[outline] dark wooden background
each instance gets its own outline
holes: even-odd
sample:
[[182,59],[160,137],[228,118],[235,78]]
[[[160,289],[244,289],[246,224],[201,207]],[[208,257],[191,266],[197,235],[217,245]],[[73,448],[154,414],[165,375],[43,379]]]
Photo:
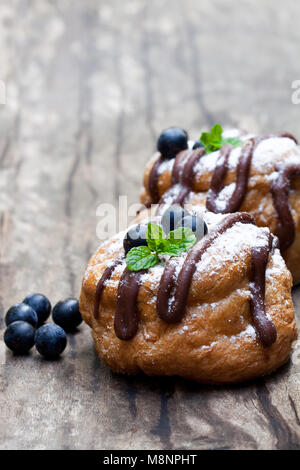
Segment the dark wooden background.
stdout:
[[[84,449],[164,449],[241,448],[289,449],[300,448],[300,354],[294,353],[293,361],[273,376],[248,384],[223,388],[205,387],[178,379],[130,378],[114,375],[96,358],[89,328],[82,325],[79,333],[69,336],[69,345],[60,361],[46,362],[34,352],[23,358],[14,357],[3,345],[4,314],[8,307],[33,291],[43,291],[53,302],[71,295],[78,296],[85,264],[99,242],[96,237],[96,208],[100,202],[116,203],[120,194],[127,194],[131,203],[137,201],[144,165],[154,149],[156,138],[161,129],[170,125],[180,125],[188,129],[192,137],[199,136],[200,129],[217,121],[228,126],[237,126],[260,132],[287,130],[300,137],[299,124],[300,107],[291,103],[292,81],[299,79],[300,3],[293,0],[112,0],[2,0],[0,7],[0,77],[7,85],[7,104],[0,106],[0,294],[1,331],[0,352],[0,447],[6,449]],[[294,290],[294,299],[300,310],[300,293]]]

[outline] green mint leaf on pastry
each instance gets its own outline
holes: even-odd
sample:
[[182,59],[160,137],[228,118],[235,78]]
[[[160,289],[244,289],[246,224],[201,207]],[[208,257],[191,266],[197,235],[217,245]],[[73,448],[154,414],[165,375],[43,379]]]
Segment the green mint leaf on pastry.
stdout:
[[173,231],[170,232],[168,236],[168,241],[170,245],[174,245],[181,249],[181,252],[186,251],[194,245],[196,241],[196,237],[191,228],[185,227],[179,227]]
[[222,146],[226,144],[230,144],[234,147],[238,147],[243,145],[243,141],[237,138],[224,138],[226,139],[222,139]]
[[156,224],[152,223],[148,223],[146,234],[147,242],[148,246],[151,251],[158,251],[159,247],[164,243],[165,239],[165,238],[162,227]]
[[132,248],[126,255],[126,263],[129,270],[133,271],[137,271],[149,268],[156,265],[159,261],[159,255],[167,255],[171,257],[175,257],[179,256],[193,246],[196,241],[196,237],[191,229],[187,227],[180,227],[170,232],[167,239],[166,239],[162,229],[158,224],[149,223],[146,232],[148,246],[140,246]]
[[161,245],[158,250],[158,253],[162,255],[168,255],[172,257],[175,256],[179,256],[185,251],[186,251],[194,245],[196,241],[196,237],[190,228],[179,227],[175,230],[170,232],[167,239]]
[[171,241],[166,240],[165,241],[159,248],[159,249],[158,253],[161,255],[167,255],[171,257],[176,257],[181,255],[182,251],[183,251],[179,245],[173,244],[169,242]]
[[216,124],[212,127],[210,132],[203,132],[201,135],[200,140],[204,147],[205,147],[206,153],[210,153],[220,149],[226,144],[230,144],[234,147],[242,146],[242,140],[235,138],[222,138],[223,130],[221,124]]
[[158,263],[158,257],[156,253],[152,253],[149,247],[143,246],[138,246],[140,247],[135,247],[130,250],[126,256],[126,262],[127,266],[130,271],[137,271],[145,269],[148,269]]

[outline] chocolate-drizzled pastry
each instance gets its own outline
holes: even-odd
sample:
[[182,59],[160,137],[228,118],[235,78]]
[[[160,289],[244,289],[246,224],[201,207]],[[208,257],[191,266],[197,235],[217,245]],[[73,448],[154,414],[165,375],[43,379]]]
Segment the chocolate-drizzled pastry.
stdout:
[[190,149],[179,152],[175,159],[166,162],[161,160],[159,154],[154,157],[147,166],[144,177],[144,188],[141,195],[141,202],[149,206],[154,203],[203,205],[210,211],[223,214],[244,211],[253,215],[258,226],[267,226],[279,239],[281,252],[293,276],[294,284],[300,281],[300,149],[295,138],[286,132],[258,137],[243,135],[239,138],[244,142],[242,146],[233,148],[231,144],[226,144],[218,151],[206,154],[204,148]]
[[[246,213],[220,215],[194,210],[194,214],[204,218],[209,230],[189,251],[170,259],[162,257],[154,267],[135,272],[130,271],[126,265],[123,243],[124,234],[120,234],[105,242],[91,259],[84,276],[80,300],[80,310],[85,321],[91,326],[97,350],[102,360],[117,372],[135,374],[141,370],[150,375],[176,375],[208,383],[220,383],[246,380],[269,373],[284,363],[289,357],[292,342],[297,337],[291,293],[291,276],[280,254],[277,238],[272,235],[267,228],[257,228],[253,216]],[[141,223],[148,223],[144,218]]]

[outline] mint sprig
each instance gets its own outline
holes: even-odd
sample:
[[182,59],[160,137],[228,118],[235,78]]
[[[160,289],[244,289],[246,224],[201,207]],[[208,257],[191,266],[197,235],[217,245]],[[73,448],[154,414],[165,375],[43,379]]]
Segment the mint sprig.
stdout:
[[196,237],[190,228],[180,227],[175,230],[170,232],[166,238],[162,229],[158,224],[148,223],[146,234],[147,240],[147,246],[141,246],[132,248],[128,253],[126,257],[126,263],[129,270],[133,271],[137,271],[150,268],[159,262],[159,255],[167,255],[171,257],[179,256],[193,246],[196,241]]
[[234,147],[241,146],[243,142],[237,138],[222,138],[223,130],[221,124],[216,124],[212,127],[210,132],[203,132],[201,135],[200,140],[204,147],[205,147],[206,153],[210,153],[220,149],[226,144],[230,144]]
[[126,262],[129,270],[134,271],[138,271],[144,269],[148,269],[158,263],[158,258],[157,254],[152,252],[148,246],[138,246],[140,247],[135,247],[131,249],[128,253],[126,257]]

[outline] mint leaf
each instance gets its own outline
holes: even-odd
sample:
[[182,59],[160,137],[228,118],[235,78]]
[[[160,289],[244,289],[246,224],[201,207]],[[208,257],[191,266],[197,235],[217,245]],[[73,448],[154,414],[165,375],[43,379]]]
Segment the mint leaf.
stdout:
[[161,255],[168,255],[171,257],[176,257],[181,255],[182,251],[183,251],[179,245],[173,244],[168,240],[166,240],[160,245],[158,253]]
[[200,139],[201,143],[205,146],[206,153],[210,153],[220,149],[226,144],[230,144],[234,147],[242,146],[242,140],[235,138],[229,138],[223,139],[222,134],[223,130],[221,124],[215,124],[211,129],[210,133],[204,132],[202,133]]
[[170,232],[167,239],[165,237],[161,227],[149,222],[146,233],[148,246],[141,246],[132,248],[128,253],[126,257],[126,263],[129,270],[136,271],[147,269],[157,264],[159,261],[158,255],[167,255],[171,257],[180,256],[182,252],[186,251],[196,243],[196,237],[190,228],[179,227],[175,230]]
[[146,234],[148,247],[149,247],[151,251],[158,251],[159,248],[162,244],[165,239],[165,237],[161,226],[158,225],[153,223],[148,223]]
[[236,138],[232,137],[234,138],[229,138],[223,139],[223,142],[228,143],[229,143],[235,147],[242,145],[242,141],[240,139]]
[[219,142],[222,138],[222,134],[223,130],[221,125],[217,123],[211,128],[210,137],[213,142]]
[[210,144],[210,134],[206,132],[203,132],[201,135],[200,140],[201,142],[204,146],[206,149]]
[[141,246],[139,247],[135,247],[131,249],[128,253],[126,257],[126,262],[127,266],[130,271],[138,271],[144,269],[148,269],[158,263],[158,257],[156,253],[152,253],[148,246]]
[[191,228],[185,227],[180,227],[175,230],[170,232],[168,236],[168,240],[170,244],[170,245],[174,245],[178,247],[181,251],[181,252],[186,251],[194,245],[196,241],[196,238]]

